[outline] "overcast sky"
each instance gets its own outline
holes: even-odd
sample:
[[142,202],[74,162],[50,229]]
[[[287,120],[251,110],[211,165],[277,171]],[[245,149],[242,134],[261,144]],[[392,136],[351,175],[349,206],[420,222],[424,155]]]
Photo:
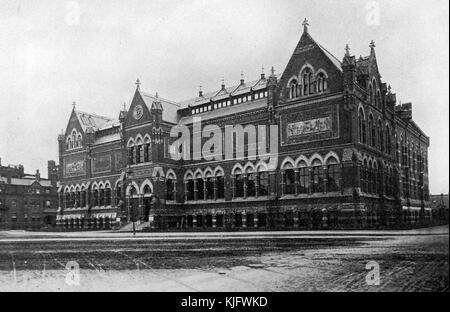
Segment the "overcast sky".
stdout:
[[253,0],[243,1],[203,0],[181,1],[160,0],[86,1],[18,1],[0,0],[0,155],[3,164],[23,164],[27,173],[39,168],[45,177],[48,158],[57,160],[57,136],[66,125],[72,108],[71,102],[76,101],[78,109],[117,118],[119,110],[125,101],[128,106],[134,93],[136,77],[140,78],[143,90],[153,93],[157,91],[164,97],[175,101],[195,97],[200,83],[206,91],[220,88],[222,75],[227,85],[239,82],[241,70],[247,79],[259,78],[262,65],[267,69],[274,65],[277,74],[281,74],[301,35],[303,18],[308,18],[312,36],[338,58],[342,59],[346,42],[350,45],[351,53],[357,55],[369,55],[369,41],[375,40],[379,67],[384,81],[391,84],[398,100],[413,103],[413,118],[431,138],[430,157],[430,184],[432,193],[447,193],[449,189],[449,76],[448,67],[449,9],[447,0],[411,1],[322,0],[318,1],[290,0]]

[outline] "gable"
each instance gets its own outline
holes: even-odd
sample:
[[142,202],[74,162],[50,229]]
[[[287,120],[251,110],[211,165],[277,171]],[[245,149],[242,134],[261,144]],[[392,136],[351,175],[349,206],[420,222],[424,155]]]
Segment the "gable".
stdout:
[[141,124],[150,122],[152,120],[150,111],[138,90],[136,90],[133,99],[129,108],[126,115],[125,122],[126,126],[128,127]]
[[280,85],[282,88],[286,88],[290,80],[294,77],[299,77],[302,70],[307,66],[311,68],[314,74],[316,74],[320,71],[326,72],[328,79],[328,87],[331,93],[342,91],[342,73],[341,62],[311,37],[308,32],[305,31],[301,37],[280,79]]

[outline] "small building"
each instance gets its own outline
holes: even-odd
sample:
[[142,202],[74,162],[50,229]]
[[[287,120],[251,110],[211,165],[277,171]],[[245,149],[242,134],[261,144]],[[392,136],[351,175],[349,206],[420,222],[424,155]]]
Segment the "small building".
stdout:
[[57,171],[57,167],[54,161],[48,161],[48,179],[41,178],[39,170],[34,174],[25,174],[23,165],[14,165],[2,166],[0,158],[0,230],[11,229],[37,230],[54,227],[56,223],[57,201],[57,183],[58,178]]

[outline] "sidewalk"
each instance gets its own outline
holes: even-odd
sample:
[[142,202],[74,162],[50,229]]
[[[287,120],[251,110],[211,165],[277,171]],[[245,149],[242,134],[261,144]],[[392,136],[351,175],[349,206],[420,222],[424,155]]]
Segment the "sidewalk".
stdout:
[[449,225],[407,230],[382,230],[378,231],[374,230],[370,230],[314,231],[281,231],[241,232],[137,232],[135,237],[132,233],[105,231],[79,232],[37,232],[15,231],[0,231],[0,241],[19,240],[28,239],[32,240],[63,239],[151,239],[159,240],[166,239],[215,239],[219,238],[223,239],[256,238],[298,237],[344,237],[397,236],[415,236],[438,235],[449,235]]

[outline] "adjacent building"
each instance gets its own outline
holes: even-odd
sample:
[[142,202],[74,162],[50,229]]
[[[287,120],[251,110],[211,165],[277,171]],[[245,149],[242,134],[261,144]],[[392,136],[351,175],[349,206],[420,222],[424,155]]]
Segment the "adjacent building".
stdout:
[[53,160],[48,162],[48,179],[41,178],[39,170],[34,174],[25,174],[23,165],[13,166],[11,165],[3,166],[0,158],[0,229],[14,229],[33,230],[50,229],[55,227],[56,223],[56,215],[58,204],[57,186],[58,180],[56,163]]
[[[431,140],[412,119],[412,103],[398,104],[390,86],[381,78],[373,40],[367,57],[354,57],[347,46],[340,60],[312,38],[306,20],[303,33],[282,75],[276,75],[273,68],[267,78],[263,71],[257,80],[247,81],[243,78],[236,85],[228,86],[223,82],[218,90],[211,92],[199,91],[198,95],[186,101],[172,101],[158,95],[144,92],[138,79],[131,104],[111,118],[80,111],[74,106],[65,132],[58,137],[61,181],[57,221],[60,228],[76,230],[117,228],[137,219],[142,227],[158,229],[312,229],[386,227],[394,224],[428,222],[431,218],[428,185],[428,148]],[[190,139],[183,145],[175,145],[184,134]],[[232,150],[216,149],[220,145],[225,148],[230,137]],[[261,150],[258,145],[266,142],[267,149]],[[244,131],[243,137],[238,130],[241,125]],[[177,152],[184,157],[173,157]],[[211,157],[203,157],[208,151]]]

